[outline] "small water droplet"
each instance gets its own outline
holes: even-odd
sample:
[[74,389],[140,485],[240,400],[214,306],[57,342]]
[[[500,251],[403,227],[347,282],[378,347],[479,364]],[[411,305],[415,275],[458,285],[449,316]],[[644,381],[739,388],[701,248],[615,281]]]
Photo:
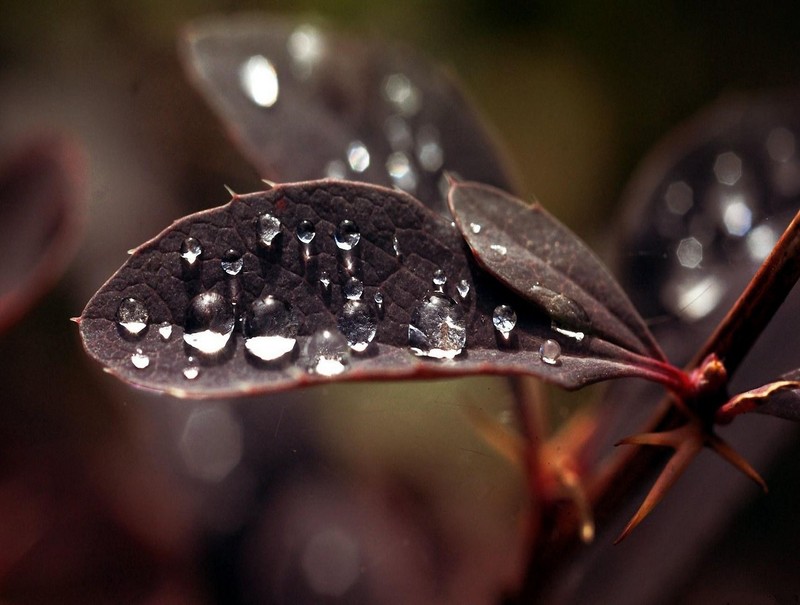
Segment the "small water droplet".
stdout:
[[143,354],[142,349],[137,348],[135,352],[131,356],[131,362],[134,367],[138,369],[144,369],[148,367],[150,363],[150,359],[147,355]]
[[558,342],[548,338],[540,347],[539,354],[541,360],[545,363],[551,365],[555,365],[559,363],[558,361],[561,354],[561,348]]
[[234,328],[235,320],[235,313],[232,304],[222,296],[213,292],[205,292],[193,298],[189,305],[186,316],[185,331],[183,336],[185,343],[203,353],[211,355],[222,351],[229,341]]
[[347,160],[351,170],[357,173],[362,173],[367,170],[370,164],[370,154],[366,146],[360,141],[355,140],[350,143],[347,150]]
[[460,280],[457,285],[457,290],[459,295],[462,299],[466,299],[470,291],[470,287],[469,283],[465,280]]
[[377,306],[379,310],[382,310],[384,299],[383,295],[380,291],[376,291],[374,295],[374,301]]
[[195,238],[189,237],[182,242],[180,254],[185,263],[188,267],[192,267],[195,263],[202,253],[202,247],[199,241]]
[[452,299],[440,293],[432,293],[412,313],[408,329],[409,344],[412,350],[416,355],[442,359],[451,359],[460,353],[465,346],[466,338],[466,324],[462,310]]
[[276,217],[268,213],[264,213],[257,218],[257,232],[260,244],[265,247],[269,248],[272,244],[276,237],[280,235],[281,231],[281,221]]
[[161,338],[165,341],[169,340],[172,334],[173,327],[171,323],[165,321],[160,324],[158,328],[158,332]]
[[509,305],[498,305],[493,312],[493,324],[495,328],[504,338],[508,338],[510,334],[516,326],[517,316],[514,310]]
[[397,236],[393,236],[393,249],[396,257],[399,258],[401,257],[401,253]]
[[497,260],[505,260],[507,254],[507,250],[506,246],[499,244],[491,244],[489,248],[490,248],[490,252],[493,257]]
[[185,379],[189,380],[193,380],[198,377],[200,372],[199,367],[192,365],[183,369],[183,375]]
[[237,275],[241,272],[243,265],[243,258],[235,249],[229,249],[223,256],[221,263],[222,269],[229,275],[233,276]]
[[439,269],[434,274],[432,280],[433,285],[437,288],[442,288],[446,284],[447,280],[447,276],[443,270]]
[[361,236],[360,232],[357,226],[353,221],[345,219],[339,223],[334,236],[337,247],[342,250],[351,250],[359,243]]
[[350,300],[357,300],[362,297],[364,288],[362,283],[357,277],[350,277],[344,285],[343,288],[343,292],[346,298]]
[[324,329],[315,333],[306,343],[304,349],[304,354],[307,364],[307,368],[310,373],[318,374],[324,376],[332,376],[340,374],[348,369],[350,361],[348,345],[344,336],[336,331]]
[[245,314],[243,328],[246,349],[252,354],[262,360],[267,361],[276,360],[288,354],[294,349],[299,326],[299,322],[290,305],[270,295],[255,300]]
[[377,329],[377,316],[371,305],[360,300],[347,300],[338,318],[338,329],[344,336],[350,349],[356,352],[361,352],[365,350],[375,337]]
[[279,93],[279,85],[278,76],[274,66],[271,61],[262,55],[253,55],[241,67],[239,71],[240,83],[244,92],[251,101],[261,107],[268,108],[274,106],[278,99]]
[[585,334],[583,331],[573,330],[560,326],[555,322],[551,322],[551,329],[578,342],[582,342],[585,338]]
[[476,235],[480,233],[482,229],[481,225],[477,223],[472,222],[468,225],[473,234],[477,234]]
[[314,224],[308,220],[302,220],[298,225],[296,229],[296,236],[299,241],[304,244],[310,244],[315,237],[316,233]]
[[140,336],[147,326],[149,318],[149,314],[144,304],[139,300],[133,297],[129,297],[122,300],[119,305],[117,310],[116,317],[118,326],[129,336]]
[[330,277],[327,271],[323,271],[320,275],[319,282],[323,290],[326,292],[329,290],[331,282]]

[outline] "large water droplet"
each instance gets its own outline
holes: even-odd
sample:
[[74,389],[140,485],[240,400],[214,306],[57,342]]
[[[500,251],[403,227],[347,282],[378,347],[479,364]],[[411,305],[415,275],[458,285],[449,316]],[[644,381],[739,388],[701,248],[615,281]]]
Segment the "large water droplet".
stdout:
[[347,160],[351,170],[357,173],[363,173],[370,166],[370,154],[366,146],[360,141],[354,141],[349,144],[347,151]]
[[361,236],[360,232],[357,226],[353,221],[345,219],[339,223],[334,234],[335,242],[338,248],[342,250],[351,250],[359,243]]
[[561,348],[558,342],[548,338],[540,347],[539,354],[541,360],[545,363],[551,365],[555,365],[559,363],[559,358],[561,354]]
[[365,302],[358,300],[347,300],[338,318],[338,328],[347,340],[347,344],[353,351],[360,352],[364,351],[375,337],[377,329],[377,316],[372,306]]
[[189,305],[186,316],[184,340],[188,345],[203,353],[211,355],[219,352],[224,349],[230,339],[235,323],[235,313],[232,304],[222,296],[213,292],[205,292],[193,298]]
[[466,324],[462,310],[452,299],[440,293],[433,293],[420,305],[412,313],[408,330],[409,344],[414,354],[441,359],[451,359],[460,353],[465,346],[466,338]]
[[142,349],[136,349],[135,353],[132,354],[130,359],[133,366],[138,369],[144,369],[148,367],[150,363],[150,359],[148,355],[143,354]]
[[279,94],[279,85],[277,73],[272,63],[262,55],[253,55],[241,67],[239,71],[240,83],[244,92],[251,101],[261,107],[267,108],[271,107],[277,102]]
[[246,349],[255,356],[265,361],[271,361],[276,360],[291,352],[295,346],[299,322],[291,307],[286,303],[272,296],[267,296],[255,300],[245,314],[243,327]]
[[457,285],[457,290],[459,295],[462,299],[466,299],[470,291],[470,287],[469,283],[465,280],[460,280]]
[[229,275],[233,276],[237,275],[241,272],[243,265],[243,258],[235,249],[229,249],[223,256],[221,263],[222,269]]
[[325,329],[317,332],[307,341],[304,350],[304,354],[309,372],[325,376],[332,376],[340,374],[349,368],[350,358],[347,341],[343,335],[336,331]]
[[158,328],[158,332],[161,338],[165,341],[169,340],[172,334],[173,328],[172,323],[165,321],[160,324]]
[[296,229],[296,236],[299,241],[304,244],[310,244],[313,240],[316,234],[315,227],[311,221],[307,220],[302,220],[298,225]]
[[584,308],[576,301],[563,294],[556,292],[538,284],[534,284],[530,289],[530,294],[533,299],[545,309],[551,319],[560,323],[565,327],[582,329],[590,327],[590,319]]
[[131,336],[138,336],[146,329],[149,318],[149,314],[144,304],[139,300],[133,297],[129,297],[122,300],[118,307],[116,315],[117,323],[126,335]]
[[192,267],[195,263],[202,253],[202,247],[199,241],[194,238],[189,237],[182,242],[180,255],[188,267]]
[[257,232],[260,244],[266,247],[270,247],[275,239],[281,233],[281,221],[276,217],[268,213],[259,216],[257,220]]
[[362,297],[364,288],[362,283],[357,277],[350,277],[343,286],[343,292],[346,298],[350,300],[357,300]]
[[510,334],[516,326],[517,318],[515,311],[509,305],[498,305],[493,312],[493,324],[495,328],[504,338],[508,338]]

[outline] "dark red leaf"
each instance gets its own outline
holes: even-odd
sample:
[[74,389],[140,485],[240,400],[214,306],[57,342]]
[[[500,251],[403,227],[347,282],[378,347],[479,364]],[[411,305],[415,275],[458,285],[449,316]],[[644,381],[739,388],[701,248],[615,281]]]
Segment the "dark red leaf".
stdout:
[[[81,318],[81,333],[88,351],[114,374],[138,386],[193,397],[241,395],[285,389],[325,381],[447,376],[482,373],[529,373],[570,389],[617,376],[641,376],[664,382],[674,379],[674,369],[590,334],[581,342],[552,330],[550,317],[538,307],[500,285],[477,267],[455,226],[404,193],[370,185],[327,180],[274,187],[271,191],[236,197],[228,205],[184,218],[139,249],[90,301]],[[506,339],[493,325],[493,313],[498,305],[509,305],[518,320]],[[327,329],[330,352],[321,355],[318,338]],[[423,351],[449,359],[414,356],[411,346]],[[286,338],[250,342],[249,338],[272,335]],[[353,350],[339,342],[340,331],[347,335]],[[311,227],[315,237],[306,245],[298,237],[309,240]],[[510,316],[498,323],[507,330]],[[220,350],[206,355],[197,349]],[[372,321],[375,326],[374,340],[370,342]],[[273,237],[269,246],[258,242]],[[444,292],[435,293],[437,282]]]
[[534,301],[552,317],[555,326],[558,330],[596,335],[638,354],[664,361],[665,357],[642,319],[618,284],[595,254],[578,238],[537,203],[528,205],[495,188],[475,183],[455,183],[450,191],[449,204],[457,225],[479,263],[490,273],[521,297]]
[[510,190],[514,188],[498,145],[450,76],[410,50],[378,41],[352,40],[309,23],[250,15],[200,20],[187,28],[182,49],[188,73],[231,131],[234,140],[266,179],[284,182],[333,177],[400,187],[440,212],[445,212],[446,180],[442,177],[444,169]]
[[85,169],[83,152],[77,145],[64,139],[51,137],[31,142],[22,148],[0,168],[0,258],[0,330],[14,322],[61,274],[72,254],[82,222],[83,212],[83,185]]

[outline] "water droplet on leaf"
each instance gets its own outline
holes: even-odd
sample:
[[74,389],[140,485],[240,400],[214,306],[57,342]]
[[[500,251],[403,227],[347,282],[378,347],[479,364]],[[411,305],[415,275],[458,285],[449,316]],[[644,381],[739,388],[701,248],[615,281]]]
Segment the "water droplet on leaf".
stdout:
[[334,236],[337,247],[342,250],[350,250],[357,246],[360,240],[361,236],[360,232],[356,224],[350,220],[346,219],[341,221],[337,227]]
[[434,286],[438,288],[442,287],[446,284],[447,280],[447,276],[443,270],[439,269],[434,273],[432,281]]
[[149,316],[147,309],[141,301],[133,297],[129,297],[122,300],[118,307],[116,315],[117,322],[119,326],[127,336],[138,336],[146,329]]
[[558,342],[549,338],[548,340],[544,341],[540,347],[539,354],[541,360],[545,363],[551,365],[557,365],[561,352],[561,348]]
[[189,237],[182,242],[180,255],[188,267],[192,267],[195,263],[202,253],[202,247],[199,241],[194,238]]
[[440,293],[433,293],[420,305],[412,313],[408,329],[409,343],[412,350],[416,355],[442,359],[451,359],[460,353],[465,346],[466,338],[466,324],[462,310],[452,299]]
[[459,295],[462,299],[466,299],[470,291],[470,287],[469,283],[465,280],[460,280],[457,285],[457,290]]
[[182,372],[185,379],[192,380],[196,379],[199,375],[199,368],[196,366],[187,366]]
[[348,345],[353,351],[360,352],[364,351],[374,339],[377,329],[377,316],[371,305],[359,300],[347,300],[338,318],[338,329],[345,337]]
[[374,301],[377,306],[379,310],[382,310],[384,299],[383,295],[380,291],[376,291],[374,295]]
[[344,285],[343,290],[345,297],[350,300],[357,300],[361,298],[363,294],[363,284],[358,278],[350,277]]
[[307,368],[310,373],[318,374],[324,376],[334,376],[342,373],[349,368],[350,358],[347,341],[343,335],[336,331],[325,329],[317,332],[307,341],[303,351],[307,364]]
[[257,218],[257,232],[260,244],[265,247],[270,247],[275,239],[281,233],[281,223],[278,218],[268,213],[265,213]]
[[148,367],[150,363],[150,359],[147,355],[143,354],[142,349],[136,349],[136,352],[131,355],[131,362],[134,367],[138,369],[144,369]]
[[510,334],[515,327],[516,326],[517,318],[515,311],[508,305],[498,305],[493,312],[493,324],[495,328],[504,338],[508,338]]
[[296,229],[296,236],[299,241],[304,244],[310,244],[316,235],[315,228],[312,222],[307,220],[303,220],[298,225]]
[[169,340],[172,334],[173,327],[171,323],[166,321],[162,323],[158,326],[158,332],[161,338],[165,341]]
[[229,341],[234,328],[235,320],[234,308],[230,302],[222,296],[213,292],[205,292],[193,298],[189,305],[186,316],[185,330],[183,338],[188,345],[201,352],[210,355],[215,354],[223,350]]
[[241,272],[243,265],[243,258],[236,250],[230,249],[223,256],[221,263],[222,269],[229,275],[233,276],[237,275]]
[[245,314],[243,327],[246,349],[252,354],[262,360],[267,361],[276,360],[291,352],[295,346],[299,323],[297,318],[291,307],[286,303],[270,295],[255,300]]

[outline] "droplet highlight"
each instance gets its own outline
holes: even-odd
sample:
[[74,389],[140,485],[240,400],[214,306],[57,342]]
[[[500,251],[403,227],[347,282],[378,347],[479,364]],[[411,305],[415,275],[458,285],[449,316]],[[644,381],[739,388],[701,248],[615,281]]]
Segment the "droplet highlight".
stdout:
[[173,327],[171,323],[165,321],[160,324],[158,328],[158,332],[162,340],[167,341],[171,338]]
[[186,316],[185,329],[183,337],[185,342],[191,347],[204,354],[213,355],[223,350],[229,341],[233,331],[235,322],[235,312],[232,304],[222,296],[213,292],[205,292],[193,298],[189,305]]

